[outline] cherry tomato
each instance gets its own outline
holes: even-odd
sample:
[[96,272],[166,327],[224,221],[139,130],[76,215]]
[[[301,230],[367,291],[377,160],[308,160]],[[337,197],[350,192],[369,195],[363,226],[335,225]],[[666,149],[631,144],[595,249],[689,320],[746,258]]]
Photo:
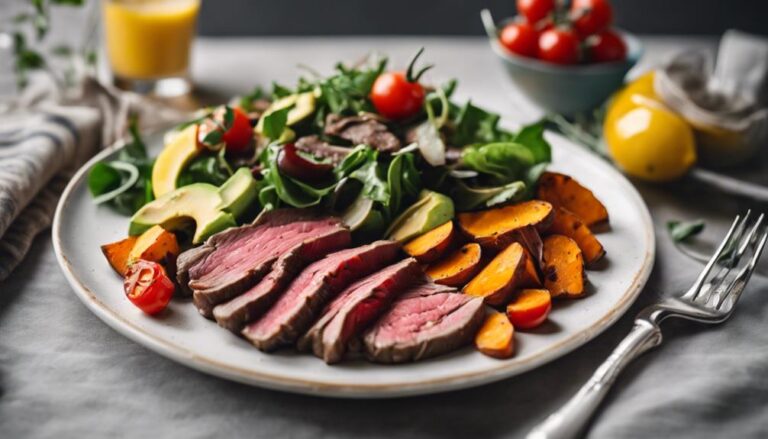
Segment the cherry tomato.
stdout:
[[535,57],[538,50],[538,33],[531,24],[524,22],[518,23],[511,23],[505,26],[501,32],[499,38],[500,42],[505,48],[511,52],[522,56],[531,57]]
[[405,72],[387,72],[380,75],[375,81],[372,88],[370,97],[378,113],[387,118],[396,120],[401,119],[405,119],[414,116],[421,110],[425,96],[425,92],[422,86],[417,82],[408,82]]
[[555,9],[555,0],[517,0],[516,4],[518,13],[525,17],[528,23],[535,24],[549,15]]
[[277,163],[280,170],[287,175],[291,177],[308,181],[316,181],[328,176],[333,169],[333,165],[329,163],[317,163],[303,157],[298,153],[297,149],[293,143],[284,144],[278,155]]
[[544,32],[540,35],[538,42],[538,56],[541,60],[557,64],[567,65],[578,62],[579,54],[579,40],[573,32],[567,30],[555,28]]
[[146,313],[152,315],[156,314],[164,310],[170,301],[175,289],[174,283],[170,279],[161,265],[155,262],[140,260],[131,265],[128,270],[124,282],[124,286],[125,294],[132,303]]
[[573,27],[577,34],[583,38],[587,36],[592,35],[608,28],[612,21],[613,17],[612,7],[607,0],[573,0],[571,7],[571,17],[573,21]]
[[626,58],[627,48],[625,43],[619,35],[612,31],[606,31],[594,36],[594,41],[590,44],[589,49],[590,60],[593,62],[608,62],[624,60]]
[[223,134],[222,139],[224,140],[228,152],[237,153],[241,153],[248,150],[253,140],[253,130],[250,124],[250,120],[247,114],[238,107],[232,108],[233,114],[233,120],[229,129]]
[[420,112],[425,98],[425,92],[419,81],[420,77],[433,66],[429,65],[414,73],[414,66],[425,48],[421,48],[410,62],[406,72],[386,72],[377,77],[371,89],[370,98],[378,113],[389,119],[406,119],[414,116]]

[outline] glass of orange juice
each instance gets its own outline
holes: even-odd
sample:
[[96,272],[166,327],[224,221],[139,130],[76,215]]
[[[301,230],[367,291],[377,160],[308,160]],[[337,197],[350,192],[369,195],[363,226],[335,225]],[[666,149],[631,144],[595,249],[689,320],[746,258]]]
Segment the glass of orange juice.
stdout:
[[195,33],[196,22],[201,0],[103,0],[104,31],[107,56],[111,67],[114,84],[120,88],[147,94],[151,93],[163,97],[183,95],[191,90],[189,75],[190,55],[192,43]]

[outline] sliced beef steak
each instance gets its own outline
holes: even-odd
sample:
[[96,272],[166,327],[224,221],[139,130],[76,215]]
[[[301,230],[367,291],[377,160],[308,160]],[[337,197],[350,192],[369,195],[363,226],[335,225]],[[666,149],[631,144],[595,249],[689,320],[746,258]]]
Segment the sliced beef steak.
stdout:
[[388,129],[386,125],[376,119],[375,115],[364,114],[353,116],[342,116],[335,114],[329,114],[326,119],[326,124],[324,132],[327,135],[335,136],[348,141],[355,145],[364,144],[380,151],[389,152],[394,152],[400,149],[401,143],[399,139]]
[[280,255],[267,276],[243,294],[213,308],[213,316],[220,325],[234,332],[239,332],[245,324],[264,313],[274,302],[285,289],[293,278],[308,264],[315,261],[332,252],[348,247],[351,242],[351,233],[346,229],[338,228],[329,231],[325,234],[311,237],[293,247],[286,253]]
[[327,363],[334,363],[342,360],[349,340],[361,331],[384,311],[396,296],[413,285],[424,280],[424,274],[415,259],[408,258],[360,280],[351,285],[339,294],[326,308],[320,318],[298,342],[299,350],[312,351]]
[[[330,300],[353,282],[378,270],[394,261],[397,257],[400,247],[395,241],[378,241],[371,244],[351,249],[344,250],[331,254],[307,267],[290,285],[273,306],[260,318],[244,328],[241,334],[261,350],[269,351],[285,345],[293,344],[310,326],[323,307]],[[234,324],[229,316],[223,325],[229,327]],[[214,312],[220,324],[218,306]]]
[[349,154],[352,149],[347,147],[332,145],[322,140],[316,134],[299,138],[295,143],[296,148],[301,151],[306,152],[314,156],[325,158],[335,165],[339,164]]
[[364,333],[363,338],[365,354],[372,361],[384,363],[398,363],[418,360],[439,355],[456,349],[470,342],[474,337],[484,319],[484,308],[482,299],[461,294],[452,288],[430,283],[426,283],[414,287],[395,300],[389,310]]
[[[295,209],[279,209],[261,214],[253,224],[227,230],[210,238],[203,246],[194,250],[191,256],[182,255],[185,269],[180,271],[177,275],[179,279],[189,279],[188,286],[193,292],[194,302],[203,315],[210,317],[213,306],[239,295],[259,281],[265,276],[279,256],[309,242],[318,237],[331,237],[322,242],[328,244],[331,239],[341,239],[348,243],[348,230],[342,226],[339,219],[327,217],[319,217],[310,211]],[[331,245],[332,250],[340,247]]]

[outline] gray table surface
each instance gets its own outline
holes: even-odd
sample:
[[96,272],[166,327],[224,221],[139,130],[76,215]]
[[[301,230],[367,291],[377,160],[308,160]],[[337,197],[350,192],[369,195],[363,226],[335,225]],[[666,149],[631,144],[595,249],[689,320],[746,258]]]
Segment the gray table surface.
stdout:
[[[57,266],[48,234],[38,237],[29,256],[10,279],[0,285],[0,437],[377,437],[518,437],[568,398],[587,378],[631,326],[633,313],[659,296],[679,291],[690,284],[701,265],[681,257],[668,240],[663,226],[668,219],[706,218],[708,226],[703,239],[717,239],[731,217],[749,204],[686,184],[661,187],[636,183],[653,215],[659,251],[649,284],[628,315],[583,348],[524,375],[474,389],[407,399],[371,401],[334,400],[280,393],[241,385],[199,373],[159,356],[114,332],[87,310],[74,295]],[[768,280],[759,276],[752,282],[734,319],[716,329],[676,322],[665,324],[665,344],[636,362],[620,379],[590,431],[589,437],[693,437],[697,438],[760,437],[768,436],[768,337],[763,310],[768,306]],[[193,72],[199,87],[210,93],[233,94],[274,79],[290,84],[297,76],[296,63],[306,64],[326,73],[337,60],[354,60],[372,49],[387,53],[401,66],[423,44],[427,49],[425,59],[437,64],[430,80],[460,79],[459,97],[469,97],[519,122],[535,119],[537,114],[511,87],[482,39],[468,38],[349,38],[341,39],[223,39],[198,41]],[[658,63],[679,50],[714,47],[713,40],[646,38],[647,55],[640,70]]]

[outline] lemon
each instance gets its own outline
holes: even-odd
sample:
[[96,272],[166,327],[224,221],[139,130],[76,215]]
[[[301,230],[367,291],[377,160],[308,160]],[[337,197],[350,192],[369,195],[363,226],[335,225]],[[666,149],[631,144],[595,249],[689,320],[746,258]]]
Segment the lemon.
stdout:
[[183,129],[182,131],[168,139],[162,151],[158,156],[154,164],[152,171],[152,185],[155,198],[159,198],[163,195],[176,189],[176,183],[178,178],[182,171],[189,162],[200,153],[197,144],[197,125],[193,124]]
[[653,72],[643,76],[616,94],[609,106],[603,128],[604,137],[613,160],[627,174],[649,181],[662,182],[676,179],[684,175],[696,161],[697,157],[693,131],[689,124],[681,117],[666,107],[659,99],[653,89]]

